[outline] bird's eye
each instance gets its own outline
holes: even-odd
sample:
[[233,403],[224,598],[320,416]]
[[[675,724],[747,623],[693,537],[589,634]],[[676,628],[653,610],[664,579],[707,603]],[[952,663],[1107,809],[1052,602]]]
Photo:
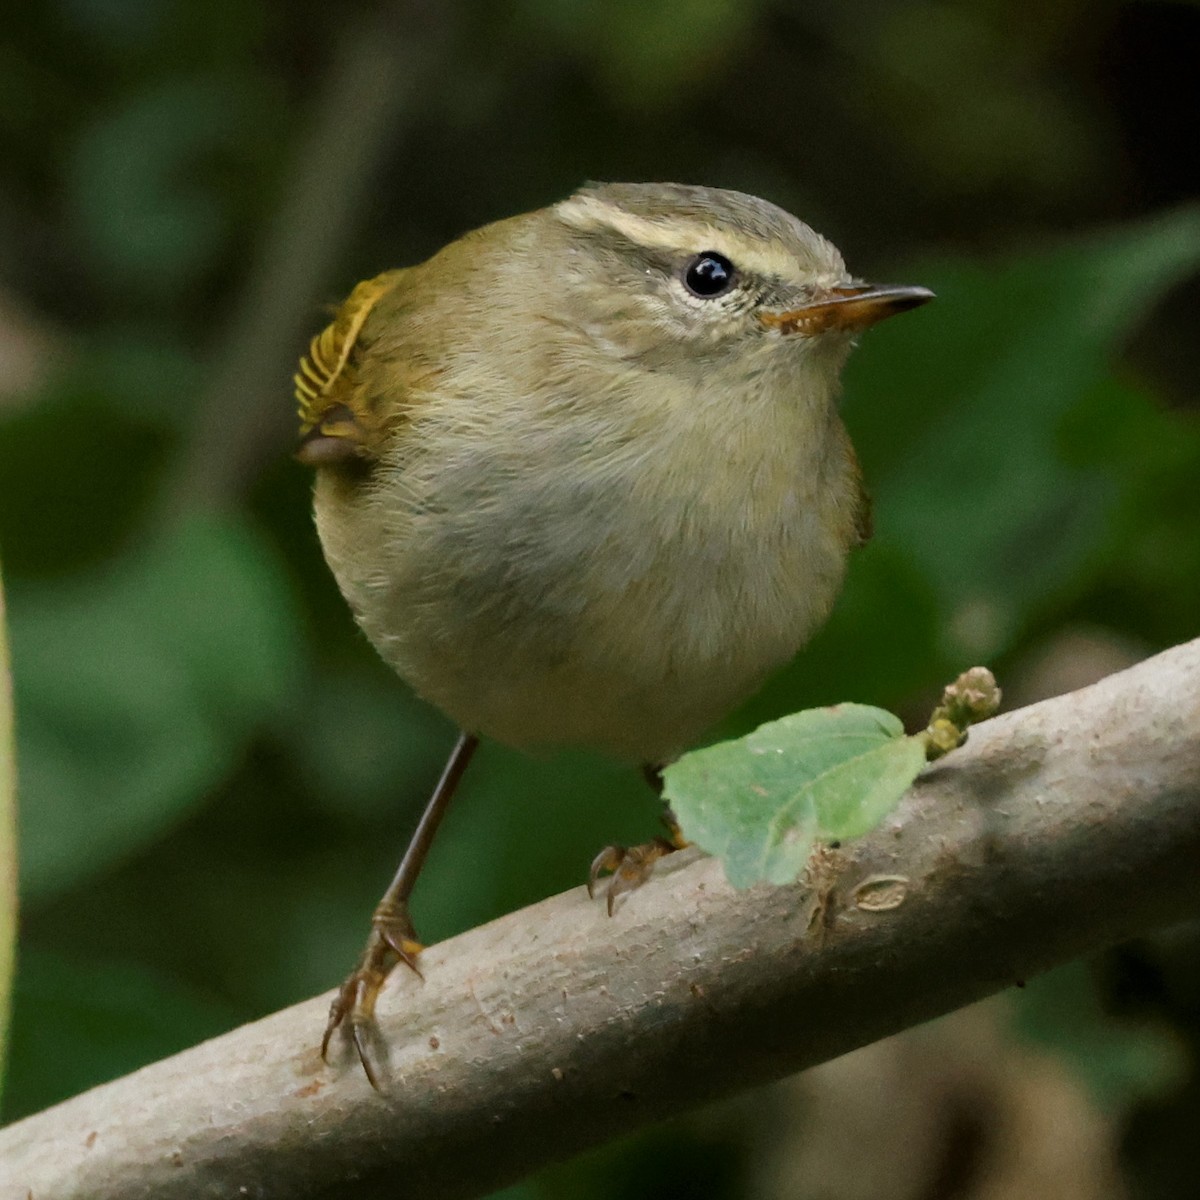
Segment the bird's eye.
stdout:
[[714,298],[727,292],[734,284],[736,273],[733,264],[721,254],[713,251],[705,251],[693,258],[686,268],[683,277],[685,285],[693,295],[704,299]]

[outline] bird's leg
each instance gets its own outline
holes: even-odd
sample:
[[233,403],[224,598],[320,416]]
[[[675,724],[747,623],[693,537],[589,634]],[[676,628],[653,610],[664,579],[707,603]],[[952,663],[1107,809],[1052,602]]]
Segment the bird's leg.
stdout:
[[393,879],[373,913],[372,930],[357,967],[343,983],[332,1003],[320,1050],[325,1059],[333,1032],[345,1022],[370,1084],[379,1091],[379,1081],[368,1046],[368,1037],[373,1030],[376,999],[387,977],[398,962],[403,962],[420,976],[416,958],[421,949],[409,915],[408,902],[439,825],[478,743],[476,736],[462,732],[456,742]]
[[[663,805],[662,820],[668,831],[668,837],[659,836],[646,843],[632,847],[616,844],[605,847],[592,862],[587,886],[589,897],[594,897],[602,873],[610,872],[608,885],[605,890],[607,911],[611,917],[618,896],[641,886],[649,878],[654,863],[666,855],[689,845],[668,805]],[[663,789],[662,766],[655,764],[645,764],[642,769],[644,778],[661,798]]]

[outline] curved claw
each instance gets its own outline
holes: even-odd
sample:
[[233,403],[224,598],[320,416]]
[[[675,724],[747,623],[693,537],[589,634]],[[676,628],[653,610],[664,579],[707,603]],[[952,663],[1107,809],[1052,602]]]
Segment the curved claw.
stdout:
[[606,890],[606,906],[609,917],[613,915],[616,900],[620,895],[637,889],[649,879],[654,862],[679,848],[667,838],[658,837],[647,843],[632,847],[615,844],[604,848],[594,859],[589,872],[588,893],[590,898],[594,898],[597,882],[604,871],[611,872]]
[[618,844],[614,844],[606,847],[597,854],[590,867],[587,888],[589,899],[594,899],[596,886],[602,874],[606,872],[616,873],[629,853],[628,847]]
[[371,1057],[364,1033],[366,1026],[352,1017],[351,1022],[351,1036],[361,1064],[370,1085],[377,1093],[382,1091]]
[[321,1044],[321,1057],[328,1062],[328,1049],[335,1030],[346,1023],[365,1074],[374,1090],[381,1090],[368,1039],[373,1030],[376,1000],[388,976],[398,961],[402,962],[423,979],[415,958],[423,947],[416,937],[405,907],[381,906],[374,915],[372,932],[357,967],[343,983],[333,1001]]

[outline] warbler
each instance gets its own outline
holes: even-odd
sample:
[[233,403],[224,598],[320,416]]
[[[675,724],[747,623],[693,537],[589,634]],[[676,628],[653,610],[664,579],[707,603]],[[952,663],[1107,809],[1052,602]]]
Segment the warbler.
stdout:
[[[463,731],[402,864],[376,912],[365,954],[334,1000],[322,1048],[346,1021],[370,1080],[378,1086],[367,1039],[378,991],[397,961],[414,966],[419,948],[407,902],[436,828],[480,735],[523,749],[584,745],[654,770],[690,746],[795,654],[827,616],[841,585],[849,551],[871,535],[870,504],[837,405],[840,371],[861,329],[933,298],[927,288],[868,284],[851,277],[837,248],[798,219],[756,196],[708,187],[647,183],[588,185],[558,204],[469,232],[418,266],[388,271],[357,286],[310,348],[295,379],[300,411],[299,459],[315,467],[314,518],[325,557],[358,623],[387,663]],[[614,868],[614,890],[633,886],[669,842],[603,851],[593,869]]]

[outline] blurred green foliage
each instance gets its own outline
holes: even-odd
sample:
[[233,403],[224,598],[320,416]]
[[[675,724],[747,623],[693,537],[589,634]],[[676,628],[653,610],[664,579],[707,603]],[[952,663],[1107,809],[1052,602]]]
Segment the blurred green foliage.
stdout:
[[[473,225],[560,198],[585,178],[680,179],[752,190],[792,209],[837,241],[858,274],[934,287],[938,303],[869,334],[847,371],[846,416],[876,498],[877,537],[855,560],[835,615],[810,648],[719,732],[733,734],[801,707],[853,699],[923,718],[942,682],[982,658],[1016,691],[1069,631],[1147,652],[1196,635],[1200,601],[1198,351],[1200,146],[1194,136],[1200,7],[1133,0],[854,0],[687,0],[358,5],[226,0],[48,0],[10,15],[0,57],[0,546],[9,585],[21,793],[23,932],[4,1115],[12,1118],[339,981],[454,733],[402,689],[356,632],[323,566],[309,522],[306,473],[288,460],[293,362],[324,311],[360,277],[418,258]],[[431,941],[577,882],[599,846],[655,834],[657,809],[636,775],[580,753],[533,760],[486,745],[436,846],[415,902],[418,929]],[[1113,1112],[1144,1101],[1147,1074],[1104,1010],[1128,987],[1179,1048],[1199,1046],[1200,936],[1193,930],[1113,972],[1038,994],[1038,1034],[1104,1083]],[[652,1133],[512,1189],[520,1197],[743,1195],[739,1138],[689,1127]],[[1143,1196],[1200,1194],[1190,1147],[1142,1134],[1129,1160]],[[332,144],[312,141],[318,108],[346,93],[369,48],[385,66],[359,89],[396,89],[385,120],[347,121]],[[302,298],[272,252],[331,264]],[[322,223],[322,201],[344,180],[355,220]],[[1193,1085],[1162,1103],[1200,1121]],[[280,227],[300,213],[320,235]]]
[[293,598],[270,546],[248,529],[228,520],[180,524],[100,568],[61,582],[33,584],[14,592],[11,636],[19,667],[15,700],[21,714],[22,881],[30,900],[60,892],[144,846],[195,804],[231,769],[263,719],[281,711],[302,677],[303,650]]

